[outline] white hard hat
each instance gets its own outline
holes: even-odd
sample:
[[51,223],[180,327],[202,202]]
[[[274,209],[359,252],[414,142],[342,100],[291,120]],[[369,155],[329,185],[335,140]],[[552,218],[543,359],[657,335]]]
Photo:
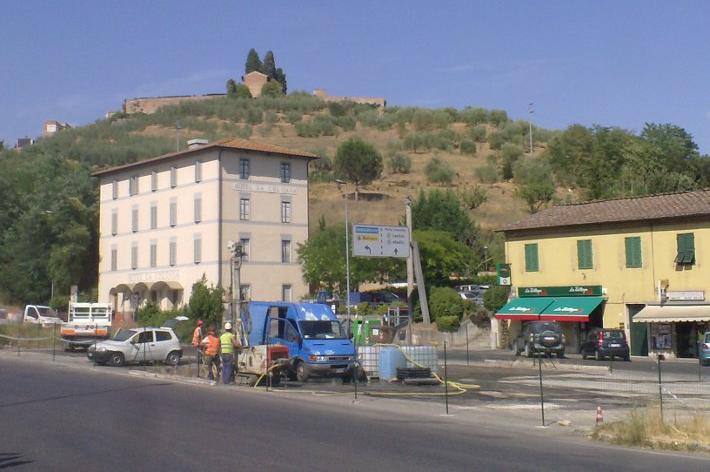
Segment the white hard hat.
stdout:
[[228,330],[232,329],[232,326],[231,322],[226,322],[224,327],[227,331]]

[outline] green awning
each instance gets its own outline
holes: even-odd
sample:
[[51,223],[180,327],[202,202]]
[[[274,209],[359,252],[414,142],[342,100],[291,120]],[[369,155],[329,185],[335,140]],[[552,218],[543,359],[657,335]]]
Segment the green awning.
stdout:
[[553,302],[546,306],[540,314],[540,319],[547,320],[578,322],[589,322],[589,315],[605,300],[601,297],[563,297],[555,298]]
[[497,319],[520,320],[520,321],[529,320],[538,320],[541,312],[556,300],[551,297],[535,297],[533,298],[515,298],[500,309],[495,315]]

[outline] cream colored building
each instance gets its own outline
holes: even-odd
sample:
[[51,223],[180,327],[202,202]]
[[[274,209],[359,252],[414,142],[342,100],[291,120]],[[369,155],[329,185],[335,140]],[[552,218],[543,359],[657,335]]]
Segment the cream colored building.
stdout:
[[147,301],[152,300],[164,309],[178,307],[189,301],[192,285],[204,275],[210,284],[228,289],[231,285],[230,256],[226,246],[230,240],[243,242],[246,254],[241,269],[241,291],[245,298],[257,300],[297,300],[307,294],[308,289],[296,259],[296,247],[308,238],[308,161],[317,157],[311,154],[241,139],[231,139],[208,144],[194,139],[187,150],[93,173],[100,178],[99,301],[113,303],[117,313],[130,314]]

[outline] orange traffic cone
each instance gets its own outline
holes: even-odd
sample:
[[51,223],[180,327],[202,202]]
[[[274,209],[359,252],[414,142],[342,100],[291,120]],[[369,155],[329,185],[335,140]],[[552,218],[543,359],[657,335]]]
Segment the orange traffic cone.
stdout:
[[596,415],[596,425],[601,425],[599,424],[603,423],[603,411],[601,406],[597,406]]

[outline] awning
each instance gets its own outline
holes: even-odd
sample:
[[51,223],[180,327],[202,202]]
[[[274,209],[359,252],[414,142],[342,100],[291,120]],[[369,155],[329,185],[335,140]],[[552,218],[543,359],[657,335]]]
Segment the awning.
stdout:
[[533,298],[515,298],[505,305],[495,315],[497,319],[526,321],[524,320],[538,320],[541,312],[556,299],[549,297],[535,297]]
[[710,321],[710,305],[685,305],[681,306],[666,305],[662,306],[647,306],[634,316],[632,322],[694,322]]
[[601,297],[563,297],[555,298],[553,303],[549,304],[540,314],[540,320],[547,320],[565,322],[589,322],[589,315],[605,300]]

